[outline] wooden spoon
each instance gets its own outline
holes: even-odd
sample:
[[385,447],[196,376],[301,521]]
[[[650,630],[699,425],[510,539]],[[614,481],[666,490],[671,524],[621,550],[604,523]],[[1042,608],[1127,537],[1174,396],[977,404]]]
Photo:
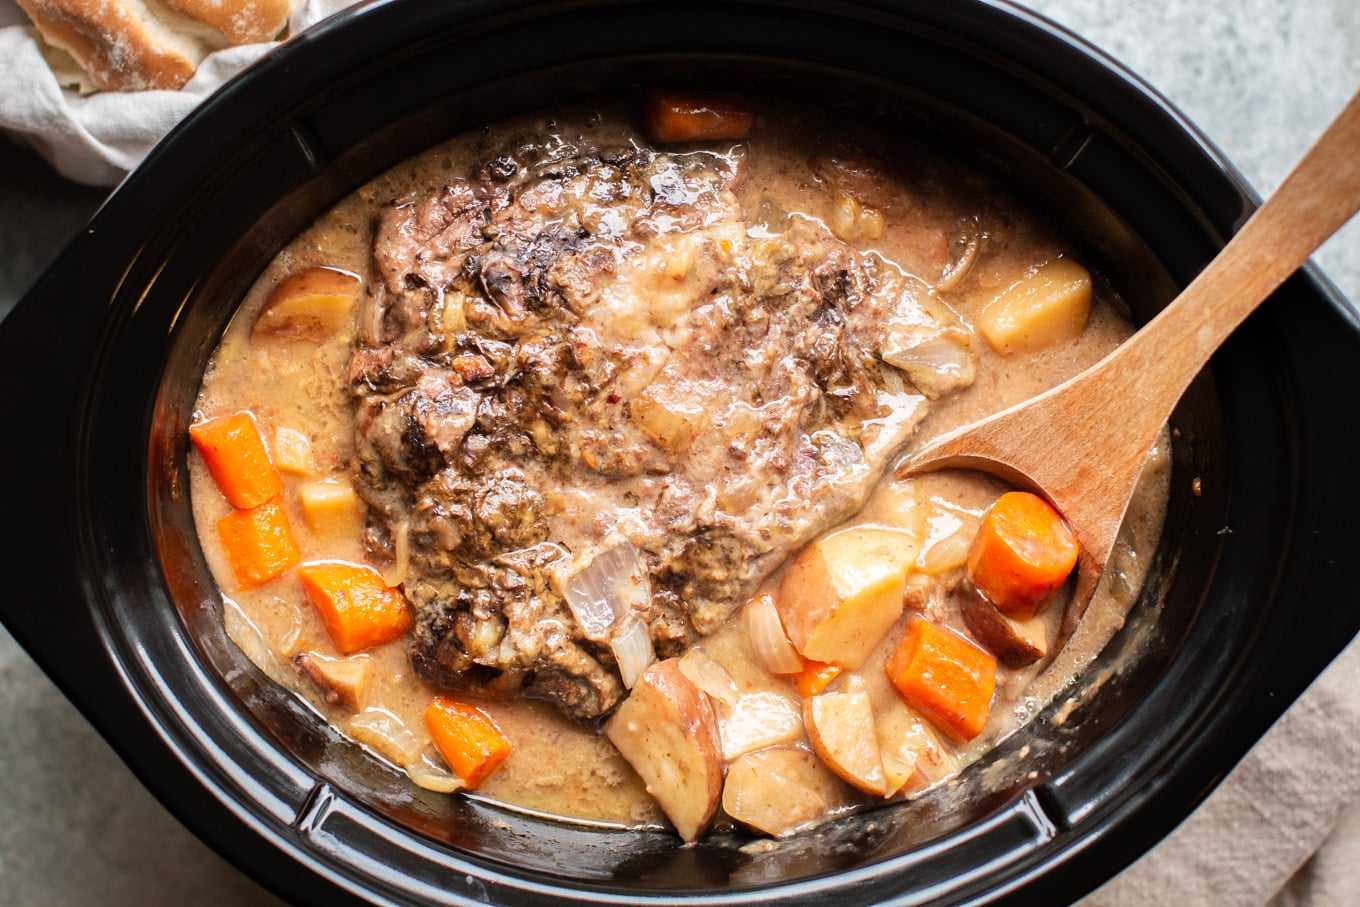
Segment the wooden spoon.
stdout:
[[1118,532],[1148,453],[1183,393],[1222,342],[1293,272],[1360,208],[1360,96],[1358,92],[1272,196],[1183,292],[1135,335],[1089,369],[1041,395],[948,434],[908,456],[895,473],[900,476],[949,467],[976,469],[1042,493],[1063,513],[1081,545],[1074,596],[1065,616],[1062,637],[1068,636],[1086,608],[1113,549]]

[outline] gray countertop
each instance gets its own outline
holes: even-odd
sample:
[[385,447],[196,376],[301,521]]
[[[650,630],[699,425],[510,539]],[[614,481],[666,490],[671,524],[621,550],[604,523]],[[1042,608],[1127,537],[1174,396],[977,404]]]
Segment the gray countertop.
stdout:
[[[275,900],[203,846],[177,823],[146,791],[6,633],[0,632],[0,903],[22,907],[30,905],[263,905]],[[1259,192],[1268,194],[1360,83],[1360,3],[1355,0],[1217,0],[1037,0],[1027,5],[1079,33],[1143,77],[1185,113],[1230,158]],[[105,193],[61,180],[28,151],[0,139],[0,311],[5,313],[97,206]],[[1318,253],[1317,260],[1349,299],[1360,300],[1360,223],[1353,223]],[[1261,904],[1274,892],[1260,891]]]

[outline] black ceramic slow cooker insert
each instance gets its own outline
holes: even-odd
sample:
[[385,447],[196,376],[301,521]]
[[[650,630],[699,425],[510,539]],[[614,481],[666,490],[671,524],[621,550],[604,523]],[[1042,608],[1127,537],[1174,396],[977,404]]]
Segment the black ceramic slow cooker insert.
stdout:
[[1144,320],[1201,268],[1254,207],[1252,195],[1214,149],[1156,95],[1075,37],[1005,2],[570,1],[428,2],[389,0],[361,6],[291,40],[204,103],[127,179],[0,328],[0,356],[5,424],[25,428],[4,447],[4,555],[15,579],[0,608],[6,626],[182,822],[252,876],[296,903],[690,903],[694,904],[1061,903],[1092,889],[1136,858],[1187,815],[1359,629],[1360,611],[1332,606],[1360,585],[1351,531],[1337,518],[1360,504],[1347,459],[1360,437],[1351,412],[1360,380],[1360,329],[1335,292],[1310,270],[1295,276],[1228,342],[1176,412],[1172,509],[1149,587],[1095,671],[1104,681],[1079,687],[949,787],[915,802],[866,811],[769,849],[721,835],[684,847],[673,834],[575,826],[418,789],[347,743],[259,673],[223,635],[219,597],[198,547],[187,499],[185,432],[205,364],[244,290],[284,243],[352,189],[410,154],[470,127],[519,112],[660,85],[717,88],[804,100],[938,144],[1020,187],[1088,241],[1092,258]]

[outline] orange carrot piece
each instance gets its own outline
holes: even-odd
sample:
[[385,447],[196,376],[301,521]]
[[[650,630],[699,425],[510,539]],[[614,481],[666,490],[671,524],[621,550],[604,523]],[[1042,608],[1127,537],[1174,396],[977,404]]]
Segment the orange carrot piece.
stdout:
[[727,95],[704,93],[656,92],[648,97],[646,115],[648,132],[653,141],[664,143],[735,140],[746,139],[754,123],[754,112],[750,102],[742,98]]
[[434,744],[450,767],[463,781],[468,789],[476,789],[511,755],[512,747],[493,719],[485,711],[473,705],[442,695],[433,700],[424,713],[424,722],[433,739]]
[[923,618],[915,617],[909,621],[905,634],[893,651],[886,665],[887,675],[907,703],[920,712],[943,732],[956,741],[964,742],[974,738],[986,727],[996,683],[997,662],[993,656],[955,633]]
[[1066,581],[1078,560],[1078,542],[1060,514],[1044,499],[1032,493],[1016,491],[1003,494],[984,516],[970,549],[968,560],[969,575],[980,593],[1002,613],[1018,619],[1028,619],[1042,611]]
[[218,533],[232,572],[239,586],[244,589],[257,586],[280,575],[300,561],[300,551],[294,540],[285,512],[277,500],[271,500],[254,508],[233,510],[217,522]]
[[800,672],[792,676],[796,689],[803,698],[810,698],[822,692],[842,671],[841,666],[831,663],[822,662],[804,658],[804,666]]
[[319,613],[332,640],[342,653],[347,654],[392,641],[402,636],[412,625],[412,617],[400,589],[388,586],[378,571],[366,565],[335,561],[320,561],[302,565],[297,572],[309,600]]
[[189,427],[189,433],[220,490],[234,507],[247,509],[256,507],[281,493],[282,481],[274,467],[252,414],[243,411],[194,423]]

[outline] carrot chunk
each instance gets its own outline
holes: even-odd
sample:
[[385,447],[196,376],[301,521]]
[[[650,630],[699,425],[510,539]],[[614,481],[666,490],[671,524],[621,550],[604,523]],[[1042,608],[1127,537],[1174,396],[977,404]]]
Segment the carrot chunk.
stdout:
[[233,575],[241,588],[252,588],[280,575],[300,561],[300,551],[294,540],[285,512],[277,500],[270,500],[254,508],[233,510],[217,522],[217,530]]
[[911,618],[903,637],[893,651],[886,665],[887,675],[907,703],[920,712],[933,724],[956,741],[964,742],[975,738],[986,727],[996,683],[997,662],[993,656],[955,633],[923,618]]
[[802,670],[791,677],[799,694],[804,698],[809,698],[821,693],[843,670],[838,664],[822,662],[804,658],[804,664]]
[[654,142],[667,143],[745,139],[754,124],[754,112],[749,101],[742,98],[727,95],[703,93],[655,92],[648,98],[646,114],[648,132]]
[[442,695],[433,700],[424,713],[424,722],[436,747],[450,767],[463,781],[468,789],[475,789],[494,773],[511,753],[512,747],[493,719],[485,712],[474,705]]
[[194,423],[189,427],[189,434],[203,458],[210,473],[223,494],[234,507],[247,509],[256,507],[282,493],[282,480],[273,465],[252,414],[243,411]]
[[412,619],[401,591],[387,585],[378,571],[366,565],[335,561],[322,561],[305,564],[298,568],[298,574],[308,598],[320,615],[336,647],[345,654],[393,641],[403,635],[411,627]]
[[1022,620],[1033,617],[1043,610],[1066,581],[1078,560],[1078,542],[1060,514],[1043,498],[1028,492],[1008,492],[998,499],[984,517],[969,551],[968,562],[969,575],[980,593],[1005,615]]

